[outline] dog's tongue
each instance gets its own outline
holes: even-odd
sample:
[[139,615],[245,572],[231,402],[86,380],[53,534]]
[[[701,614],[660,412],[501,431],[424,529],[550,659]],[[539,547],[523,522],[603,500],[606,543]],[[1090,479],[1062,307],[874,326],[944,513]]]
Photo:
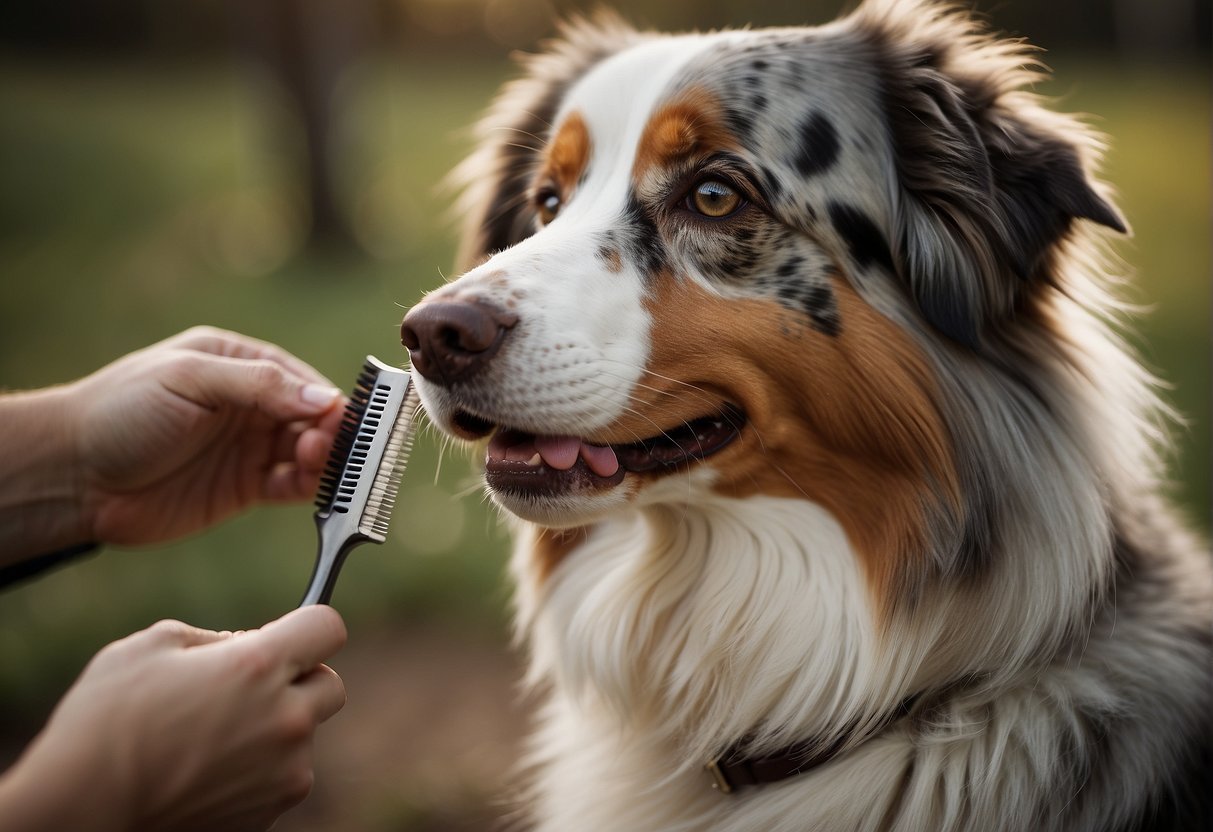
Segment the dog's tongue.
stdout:
[[561,436],[537,436],[534,441],[535,448],[543,460],[549,467],[559,470],[567,470],[575,464],[580,452],[582,442],[575,437]]
[[619,462],[613,449],[608,446],[591,445],[578,438],[569,436],[521,436],[517,434],[499,434],[490,442],[489,456],[504,460],[520,462],[530,460],[537,454],[545,466],[560,471],[570,470],[580,457],[592,472],[602,477],[613,477],[619,469]]
[[609,446],[597,446],[582,442],[580,446],[580,454],[590,469],[596,474],[602,477],[611,477],[615,475],[620,466],[614,449]]
[[609,477],[615,474],[619,466],[614,450],[608,446],[597,446],[586,443],[576,437],[564,436],[537,436],[534,441],[535,447],[546,465],[557,470],[567,470],[573,466],[580,457],[595,474],[604,477]]

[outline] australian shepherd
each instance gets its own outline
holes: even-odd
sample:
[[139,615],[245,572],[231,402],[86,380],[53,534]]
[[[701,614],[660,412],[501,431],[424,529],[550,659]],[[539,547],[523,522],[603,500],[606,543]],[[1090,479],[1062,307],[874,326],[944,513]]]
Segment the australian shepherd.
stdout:
[[1031,90],[1043,72],[1024,43],[996,38],[964,11],[924,0],[871,0],[829,26],[667,35],[639,32],[608,15],[572,23],[503,92],[479,128],[480,144],[463,166],[466,272],[411,308],[401,328],[426,410],[440,431],[483,444],[486,489],[514,526],[517,629],[544,700],[532,746],[528,816],[542,832],[1094,831],[1205,828],[1209,783],[1201,773],[1213,710],[1213,572],[1208,551],[1182,528],[1160,495],[1166,412],[1113,326],[1122,315],[1102,240],[1127,225],[1095,174],[1102,140],[1076,118],[1051,112]]

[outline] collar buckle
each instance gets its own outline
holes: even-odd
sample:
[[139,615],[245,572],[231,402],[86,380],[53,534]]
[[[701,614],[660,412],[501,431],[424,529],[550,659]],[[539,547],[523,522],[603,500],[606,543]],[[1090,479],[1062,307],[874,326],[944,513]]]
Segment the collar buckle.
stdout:
[[719,758],[709,762],[705,765],[705,769],[711,777],[711,787],[715,790],[723,794],[729,794],[733,792],[733,786],[730,782],[721,768]]

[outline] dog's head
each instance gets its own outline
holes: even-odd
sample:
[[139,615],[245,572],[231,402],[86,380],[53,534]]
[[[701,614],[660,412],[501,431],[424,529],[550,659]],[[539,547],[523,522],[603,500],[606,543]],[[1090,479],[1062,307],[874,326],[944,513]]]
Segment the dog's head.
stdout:
[[704,494],[804,496],[829,509],[878,573],[892,579],[899,557],[938,549],[932,535],[974,533],[963,494],[970,486],[940,382],[941,362],[1000,362],[1012,323],[1037,314],[1033,298],[1054,280],[1053,259],[1082,219],[1123,231],[1122,220],[1087,177],[1093,145],[1073,121],[1045,112],[1023,87],[1035,78],[1021,49],[973,32],[965,19],[929,3],[869,1],[853,15],[829,26],[668,36],[640,34],[609,18],[575,24],[504,93],[482,126],[480,147],[462,168],[468,224],[463,254],[470,271],[425,297],[405,318],[403,332],[429,417],[444,431],[469,440],[489,438],[484,473],[494,500],[512,513],[548,526],[582,525],[627,502],[694,502]]

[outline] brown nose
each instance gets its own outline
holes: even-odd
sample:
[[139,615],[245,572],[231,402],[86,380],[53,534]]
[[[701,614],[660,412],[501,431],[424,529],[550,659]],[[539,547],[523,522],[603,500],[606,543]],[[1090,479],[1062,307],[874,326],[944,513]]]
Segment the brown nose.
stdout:
[[500,347],[505,335],[517,322],[517,316],[480,301],[435,301],[417,305],[405,315],[401,328],[401,342],[409,350],[413,368],[427,379],[446,386],[470,378],[484,369]]

